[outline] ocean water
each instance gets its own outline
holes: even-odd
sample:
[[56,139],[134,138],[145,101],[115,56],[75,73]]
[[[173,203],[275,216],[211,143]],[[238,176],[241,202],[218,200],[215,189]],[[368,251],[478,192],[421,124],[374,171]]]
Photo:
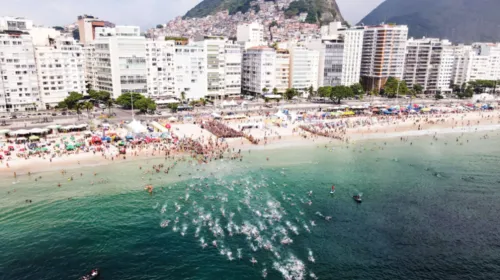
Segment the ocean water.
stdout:
[[[243,151],[243,161],[218,161],[203,165],[180,161],[169,173],[146,173],[155,164],[174,165],[173,161],[160,159],[70,170],[65,175],[56,172],[0,178],[0,279],[77,279],[95,266],[101,269],[101,279],[263,279],[371,279],[496,279],[500,273],[500,139],[497,132],[491,132],[488,139],[480,139],[486,132],[461,135],[448,135],[435,141],[430,137],[418,137],[402,143],[399,138],[359,142],[349,145],[320,144],[271,150]],[[355,194],[362,194],[363,202],[357,205],[351,197]],[[149,183],[155,187],[152,196],[142,189]],[[332,183],[336,186],[335,195],[329,194]]]

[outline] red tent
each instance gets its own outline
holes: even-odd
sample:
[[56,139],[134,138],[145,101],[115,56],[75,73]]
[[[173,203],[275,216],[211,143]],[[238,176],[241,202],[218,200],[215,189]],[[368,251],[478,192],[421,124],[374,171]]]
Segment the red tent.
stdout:
[[96,136],[92,136],[91,141],[92,144],[98,144],[102,143],[102,141],[100,137]]

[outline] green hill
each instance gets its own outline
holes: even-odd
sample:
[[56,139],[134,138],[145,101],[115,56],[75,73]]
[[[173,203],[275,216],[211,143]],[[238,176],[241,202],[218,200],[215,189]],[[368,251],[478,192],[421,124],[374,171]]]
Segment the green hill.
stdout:
[[[307,22],[314,23],[320,22],[325,23],[338,19],[344,21],[335,0],[298,0],[291,3],[290,6],[282,11],[289,17],[297,15],[303,12],[308,12]],[[239,12],[246,13],[252,9],[258,12],[260,9],[252,5],[253,0],[204,0],[186,13],[185,18],[197,18],[212,15],[218,12],[227,10],[231,14],[235,14]],[[274,0],[269,0],[269,2],[274,2]]]

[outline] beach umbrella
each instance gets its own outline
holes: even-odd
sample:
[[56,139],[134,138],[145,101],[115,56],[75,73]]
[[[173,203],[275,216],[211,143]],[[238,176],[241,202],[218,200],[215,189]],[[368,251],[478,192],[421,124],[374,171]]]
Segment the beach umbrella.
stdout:
[[76,148],[72,145],[66,145],[66,150],[71,151],[75,149]]
[[38,136],[33,135],[29,137],[29,140],[32,141],[36,141],[40,139],[40,137]]
[[10,132],[10,130],[6,129],[2,129],[4,130],[0,130],[0,134],[6,134]]
[[42,148],[41,149],[42,152],[47,152],[48,150],[48,148],[44,147]]
[[166,123],[165,128],[170,129],[171,127],[171,125],[170,124],[167,124]]
[[118,144],[120,145],[118,146],[123,146],[126,144],[122,141],[121,140]]

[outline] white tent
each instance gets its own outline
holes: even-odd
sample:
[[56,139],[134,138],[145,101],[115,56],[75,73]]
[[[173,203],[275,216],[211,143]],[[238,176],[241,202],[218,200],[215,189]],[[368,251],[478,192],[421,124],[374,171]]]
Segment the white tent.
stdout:
[[11,135],[16,135],[14,136],[21,135],[26,135],[30,134],[30,131],[28,130],[18,130],[16,131],[12,131],[8,133]]
[[264,95],[264,98],[275,99],[280,99],[283,97],[280,95],[276,95],[273,94],[269,95]]
[[287,116],[282,112],[281,111],[277,112],[274,116],[279,117],[277,118],[283,119],[283,120],[287,118]]
[[147,128],[138,121],[134,120],[128,124],[127,125],[128,130],[133,133],[143,133],[147,132]]
[[472,102],[476,103],[477,102],[495,101],[495,97],[493,95],[484,93],[482,94],[478,94],[473,96],[472,98]]

